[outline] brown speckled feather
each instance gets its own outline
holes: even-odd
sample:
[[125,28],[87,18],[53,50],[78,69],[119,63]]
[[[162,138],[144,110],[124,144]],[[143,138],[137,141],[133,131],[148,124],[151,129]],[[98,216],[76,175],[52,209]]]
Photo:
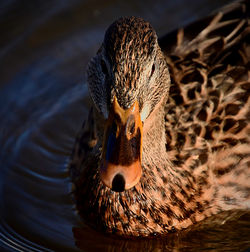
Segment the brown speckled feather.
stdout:
[[223,13],[221,12],[211,18],[209,25],[191,40],[185,39],[185,30],[180,29],[177,33],[177,47],[167,56],[172,82],[169,102],[166,107],[166,122],[167,150],[173,161],[181,166],[188,166],[190,172],[200,174],[198,178],[200,183],[209,184],[215,183],[211,179],[216,180],[213,200],[218,202],[218,208],[225,209],[230,209],[231,205],[244,206],[250,203],[244,199],[250,196],[249,172],[250,160],[250,101],[249,97],[250,91],[250,36],[249,17],[246,16],[247,10],[245,5],[235,4],[236,8]]
[[[159,109],[152,126],[158,129],[161,125],[159,118],[163,114],[162,132],[149,132],[145,142],[154,144],[154,139],[160,139],[160,145],[143,146],[143,153],[150,153],[142,157],[143,174],[138,184],[134,187],[123,192],[115,192],[108,188],[100,181],[98,168],[101,152],[102,138],[101,133],[101,122],[99,117],[93,117],[98,111],[91,111],[88,120],[77,138],[69,168],[74,186],[74,192],[77,209],[84,220],[95,227],[99,227],[107,231],[123,235],[144,236],[155,234],[163,234],[185,228],[214,214],[233,209],[250,209],[250,70],[250,44],[249,7],[246,2],[235,4],[221,12],[202,21],[168,35],[158,42],[165,53],[171,79],[171,83],[167,102]],[[118,68],[120,58],[111,50],[109,56]],[[125,86],[136,85],[136,81]],[[125,44],[129,46],[129,39]],[[132,23],[136,21],[132,17]],[[163,146],[164,150],[159,147]]]

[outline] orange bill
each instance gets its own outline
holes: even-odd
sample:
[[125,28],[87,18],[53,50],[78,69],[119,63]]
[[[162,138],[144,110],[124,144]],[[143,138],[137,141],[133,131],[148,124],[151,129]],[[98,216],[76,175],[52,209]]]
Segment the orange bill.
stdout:
[[124,191],[125,189],[129,189],[136,185],[139,181],[142,173],[141,161],[142,149],[142,124],[139,110],[139,106],[137,101],[129,108],[125,110],[121,108],[115,96],[106,125],[103,145],[102,158],[100,170],[101,179],[105,185],[115,191]]

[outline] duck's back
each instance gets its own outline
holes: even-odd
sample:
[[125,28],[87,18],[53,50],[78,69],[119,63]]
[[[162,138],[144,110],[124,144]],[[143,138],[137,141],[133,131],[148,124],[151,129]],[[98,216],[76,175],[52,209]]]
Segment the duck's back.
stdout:
[[204,185],[216,184],[213,190],[214,200],[218,201],[216,205],[224,210],[229,209],[234,205],[241,207],[249,207],[250,187],[250,83],[250,37],[249,0],[244,3],[236,3],[216,15],[194,24],[169,35],[158,41],[166,53],[172,81],[169,98],[166,108],[166,135],[167,141],[166,148],[171,161],[178,166],[185,166],[194,174],[201,174],[198,182]]

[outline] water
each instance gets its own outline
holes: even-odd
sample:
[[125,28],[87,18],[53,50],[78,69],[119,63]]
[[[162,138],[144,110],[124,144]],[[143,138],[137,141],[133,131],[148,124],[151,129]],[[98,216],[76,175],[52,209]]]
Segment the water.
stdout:
[[250,247],[250,234],[249,214],[233,213],[234,217],[214,227],[195,227],[187,231],[170,235],[166,238],[128,240],[99,233],[84,224],[75,211],[71,193],[71,183],[68,175],[67,166],[76,135],[87,115],[89,103],[84,73],[87,62],[95,53],[102,40],[106,28],[116,18],[127,15],[137,15],[149,20],[160,35],[199,18],[228,1],[194,0],[188,3],[183,0],[169,1],[160,0],[150,1],[85,1],[9,1],[0,2],[0,25],[1,29],[0,52],[0,180],[0,251],[6,251],[96,251],[196,251],[202,249],[212,251],[244,251]]

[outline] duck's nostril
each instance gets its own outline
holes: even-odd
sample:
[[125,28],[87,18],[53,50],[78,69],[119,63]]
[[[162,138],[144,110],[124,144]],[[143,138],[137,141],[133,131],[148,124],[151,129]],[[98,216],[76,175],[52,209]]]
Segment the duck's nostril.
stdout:
[[112,190],[117,192],[121,192],[125,190],[125,181],[124,176],[118,173],[113,179],[112,184]]

